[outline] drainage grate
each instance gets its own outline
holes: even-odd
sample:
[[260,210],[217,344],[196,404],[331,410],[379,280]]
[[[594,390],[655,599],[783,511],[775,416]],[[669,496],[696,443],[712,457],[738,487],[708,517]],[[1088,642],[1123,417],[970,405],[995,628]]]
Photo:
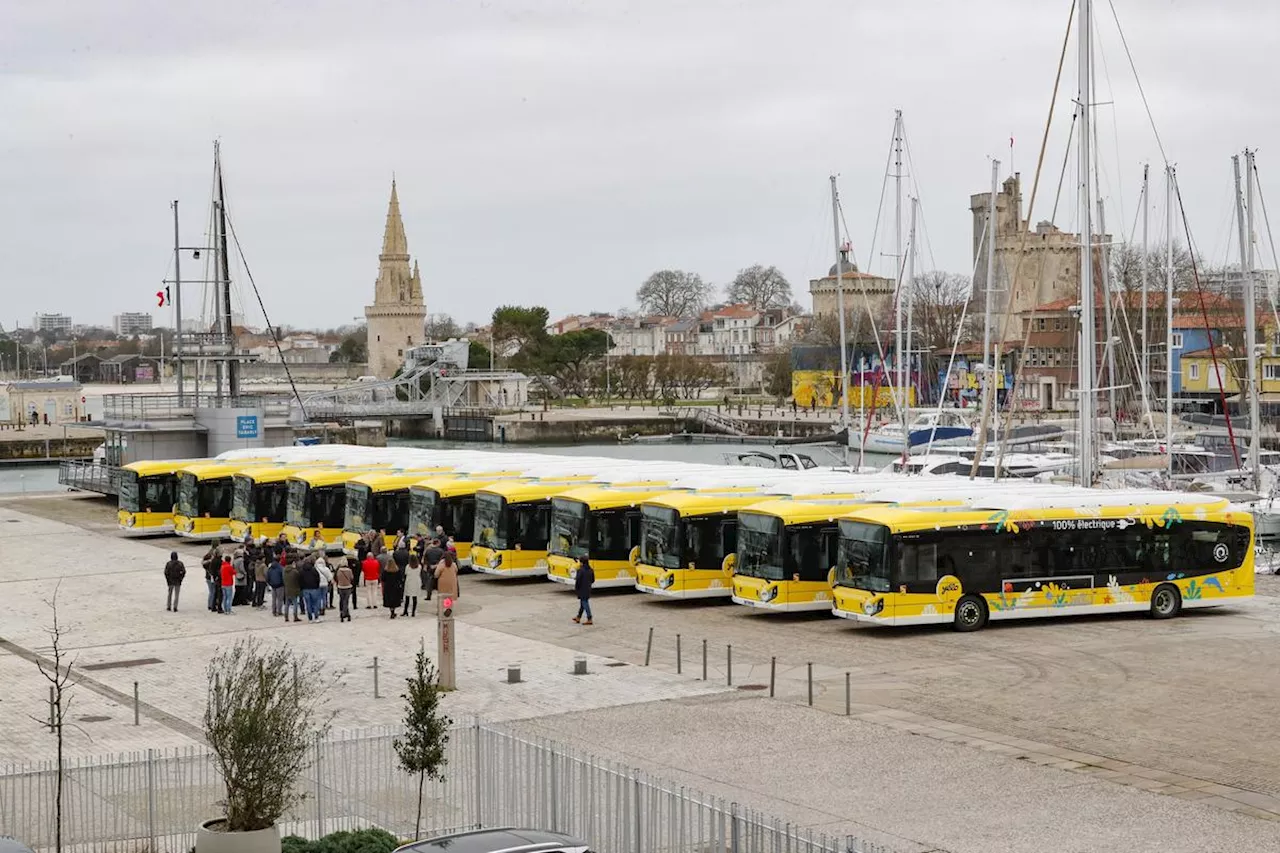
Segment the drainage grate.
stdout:
[[606,663],[605,666],[610,667],[623,667],[629,665],[625,662],[615,661]]
[[121,668],[128,668],[146,665],[163,663],[163,660],[156,658],[144,658],[137,659],[109,662],[82,666],[81,669],[87,671],[97,671]]
[[110,721],[108,720],[112,719],[108,716],[100,715],[88,715],[77,718],[79,722],[90,723]]
[[744,684],[736,686],[738,690],[747,691],[759,691],[768,689],[766,684]]

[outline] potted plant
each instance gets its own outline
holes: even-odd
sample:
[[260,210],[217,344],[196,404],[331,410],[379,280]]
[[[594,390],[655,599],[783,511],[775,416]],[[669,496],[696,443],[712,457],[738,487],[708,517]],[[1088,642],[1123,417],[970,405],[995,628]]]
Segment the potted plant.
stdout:
[[281,843],[277,821],[305,797],[294,786],[311,761],[315,742],[328,731],[333,715],[324,713],[320,706],[332,681],[325,678],[319,661],[281,646],[269,646],[250,636],[217,653],[208,666],[208,697],[204,718],[205,735],[225,784],[222,816],[203,822],[197,833],[196,853],[281,853]]

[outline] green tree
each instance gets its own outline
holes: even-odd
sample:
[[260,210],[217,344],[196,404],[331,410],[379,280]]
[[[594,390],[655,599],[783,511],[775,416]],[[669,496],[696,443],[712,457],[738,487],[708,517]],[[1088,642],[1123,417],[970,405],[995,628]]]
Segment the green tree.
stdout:
[[580,397],[585,397],[591,384],[594,364],[603,357],[609,346],[609,335],[603,331],[596,329],[583,329],[548,338],[529,362],[529,367],[554,376],[559,381],[563,389]]
[[546,330],[550,315],[546,308],[539,306],[526,307],[509,305],[497,308],[492,314],[492,332],[495,343],[504,344],[515,344],[519,353],[541,345],[549,336]]
[[203,730],[225,784],[226,829],[235,833],[269,828],[304,796],[294,786],[309,765],[317,739],[327,733],[334,714],[322,712],[320,705],[337,675],[328,673],[320,661],[281,645],[269,647],[255,637],[247,637],[216,653],[207,667],[207,697]]
[[329,361],[335,363],[367,363],[367,326],[346,336],[336,350],[330,354]]
[[478,341],[472,340],[469,344],[468,365],[469,369],[481,369],[485,370],[489,369],[491,362],[491,352],[488,347]]
[[405,700],[404,735],[395,739],[394,747],[399,765],[404,771],[418,776],[417,806],[414,839],[420,839],[424,784],[427,779],[444,780],[443,771],[447,761],[445,750],[449,740],[448,730],[453,721],[440,710],[441,692],[437,682],[437,673],[426,654],[424,641],[416,654],[414,674],[406,679],[406,693],[400,697]]

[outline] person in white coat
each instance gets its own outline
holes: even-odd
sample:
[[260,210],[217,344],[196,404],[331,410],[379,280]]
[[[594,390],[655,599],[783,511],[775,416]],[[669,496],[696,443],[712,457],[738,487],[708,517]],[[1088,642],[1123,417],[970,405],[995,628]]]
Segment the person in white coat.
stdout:
[[333,579],[333,570],[328,566],[323,554],[316,559],[315,566],[319,575],[321,604],[320,616],[323,618],[325,610],[332,607],[334,590]]

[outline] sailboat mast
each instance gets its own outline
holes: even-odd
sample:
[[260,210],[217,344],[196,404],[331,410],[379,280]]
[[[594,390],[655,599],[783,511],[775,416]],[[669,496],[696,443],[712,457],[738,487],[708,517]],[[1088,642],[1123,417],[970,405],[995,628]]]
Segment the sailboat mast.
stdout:
[[[996,210],[1000,161],[992,160],[991,186],[985,235],[986,251],[986,266],[983,335],[983,363],[989,370],[991,366],[991,341],[992,295],[994,278],[995,260]],[[1015,217],[1020,217],[1020,211],[1015,211]]]
[[843,267],[844,261],[839,222],[839,199],[836,175],[831,175],[830,179],[834,241],[836,264],[836,295],[840,344],[841,402],[841,420],[846,435],[844,455],[846,466],[849,460],[849,452],[852,442],[852,426],[849,420],[848,393],[849,389],[845,307],[843,285]]
[[1091,72],[1092,0],[1080,0],[1078,20],[1079,79],[1080,117],[1078,187],[1081,253],[1080,258],[1080,348],[1078,386],[1080,483],[1087,487],[1094,485],[1095,466],[1093,430],[1096,426],[1094,388],[1096,349],[1096,320],[1094,303],[1091,178],[1092,174],[1091,151]]
[[1246,148],[1246,185],[1247,237],[1246,308],[1247,345],[1250,393],[1250,424],[1249,465],[1255,490],[1262,489],[1260,459],[1260,399],[1261,389],[1257,374],[1256,340],[1257,336],[1256,309],[1257,296],[1256,292],[1257,282],[1254,253],[1255,238],[1254,221],[1254,182],[1255,178],[1254,151]]
[[1245,329],[1243,355],[1246,360],[1246,381],[1247,389],[1241,397],[1248,400],[1250,432],[1247,467],[1250,475],[1250,487],[1255,490],[1260,488],[1257,451],[1258,433],[1258,406],[1255,347],[1256,337],[1256,298],[1253,275],[1252,230],[1252,153],[1246,149],[1246,189],[1242,195],[1240,163],[1239,155],[1232,156],[1232,162],[1234,177],[1242,278],[1242,297],[1244,304]]
[[1109,250],[1105,243],[1106,235],[1105,213],[1103,199],[1097,198],[1098,218],[1098,230],[1102,240],[1099,252],[1101,275],[1101,291],[1104,302],[1104,318],[1106,339],[1104,349],[1107,365],[1107,375],[1108,411],[1112,424],[1112,438],[1116,437],[1117,418],[1116,397],[1117,380],[1116,375],[1114,320],[1109,273]]
[[220,158],[220,145],[215,141],[215,164],[217,180],[217,211],[218,251],[220,271],[218,287],[221,306],[220,351],[225,350],[225,360],[221,361],[219,394],[222,390],[221,378],[225,376],[227,395],[233,399],[239,395],[238,364],[234,359],[231,289],[224,186]]
[[897,281],[897,297],[895,301],[895,362],[897,379],[895,395],[901,394],[899,413],[905,425],[907,405],[905,390],[905,378],[903,356],[903,317],[904,305],[903,274],[904,264],[902,222],[902,110],[896,110],[894,131],[895,181],[895,277]]
[[1148,306],[1148,264],[1149,242],[1149,212],[1150,208],[1149,187],[1149,164],[1144,164],[1142,190],[1141,195],[1143,207],[1142,232],[1142,250],[1140,260],[1141,294],[1141,322],[1142,336],[1141,375],[1140,380],[1143,384],[1145,400],[1146,387],[1150,380]]
[[[911,200],[906,280],[906,296],[907,300],[906,319],[906,361],[905,365],[907,382],[904,388],[904,411],[909,402],[909,388],[911,384],[913,358],[914,294],[914,272],[917,249],[917,222],[918,200],[914,196]],[[909,451],[909,438],[904,431],[904,453]]]
[[[179,408],[185,404],[183,369],[181,356],[182,348],[182,303],[181,258],[179,230],[179,203],[176,198],[172,203],[174,230],[174,277],[173,282],[174,332],[172,350],[172,358],[176,379]],[[161,380],[163,380],[163,370],[161,370]]]
[[1174,362],[1173,357],[1174,293],[1173,242],[1175,188],[1175,168],[1167,163],[1166,168],[1166,293],[1165,297],[1166,317],[1166,372],[1165,439],[1167,458],[1167,472],[1171,486],[1174,472],[1173,451],[1173,426]]

